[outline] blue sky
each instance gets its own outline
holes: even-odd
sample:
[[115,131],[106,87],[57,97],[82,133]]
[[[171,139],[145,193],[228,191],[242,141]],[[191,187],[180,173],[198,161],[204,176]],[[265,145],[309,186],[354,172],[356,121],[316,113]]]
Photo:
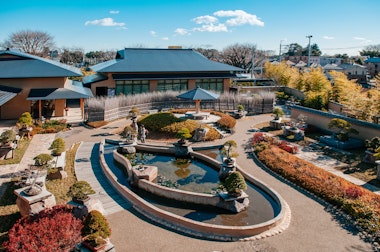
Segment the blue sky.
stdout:
[[379,18],[380,0],[320,0],[316,1],[294,0],[194,0],[190,1],[184,0],[171,1],[165,0],[154,1],[150,0],[141,1],[135,0],[91,0],[64,1],[58,0],[47,1],[35,0],[14,0],[12,1],[2,1],[0,12],[0,42],[4,41],[12,33],[26,29],[46,32],[53,36],[57,47],[62,48],[82,48],[86,52],[96,50],[117,50],[128,47],[166,48],[172,45],[179,45],[185,48],[214,48],[219,50],[236,43],[246,43],[255,44],[258,49],[278,51],[281,44],[297,43],[304,47],[308,44],[307,35],[312,35],[311,43],[317,43],[324,54],[346,53],[357,56],[364,46],[380,44]]

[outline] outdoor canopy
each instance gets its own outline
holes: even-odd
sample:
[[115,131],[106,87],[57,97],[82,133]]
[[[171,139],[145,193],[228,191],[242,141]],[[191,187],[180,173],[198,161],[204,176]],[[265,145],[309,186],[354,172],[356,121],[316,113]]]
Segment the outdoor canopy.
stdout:
[[194,100],[196,103],[196,113],[199,113],[200,111],[200,101],[203,100],[214,100],[219,98],[219,95],[206,90],[199,87],[195,87],[197,88],[188,91],[184,93],[177,96],[177,98],[185,99],[190,100]]

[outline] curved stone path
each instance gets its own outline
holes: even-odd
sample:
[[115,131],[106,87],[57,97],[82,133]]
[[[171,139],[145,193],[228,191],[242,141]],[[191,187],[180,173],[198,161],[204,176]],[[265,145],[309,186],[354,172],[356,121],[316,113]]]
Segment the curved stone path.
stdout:
[[[236,133],[219,141],[222,143],[230,139],[235,140],[238,144],[238,160],[239,165],[279,193],[289,205],[292,213],[290,227],[280,234],[263,238],[264,239],[235,242],[217,242],[197,239],[171,231],[165,228],[151,223],[139,214],[124,201],[120,201],[113,191],[107,188],[104,178],[97,170],[96,142],[105,137],[110,138],[118,138],[110,132],[127,124],[125,120],[116,121],[100,129],[86,129],[82,127],[74,128],[73,131],[64,133],[60,136],[65,138],[66,143],[76,142],[80,139],[84,142],[78,150],[76,161],[77,165],[85,163],[92,164],[92,166],[82,166],[78,171],[78,176],[90,182],[96,189],[101,198],[107,199],[107,196],[102,197],[103,192],[109,195],[112,200],[106,204],[107,218],[111,224],[112,232],[111,240],[117,251],[195,251],[199,252],[206,251],[332,251],[373,251],[371,245],[362,241],[354,228],[347,224],[333,208],[299,188],[293,186],[255,163],[251,156],[249,142],[251,135],[250,128],[254,124],[270,120],[270,115],[260,115],[240,119],[236,127]],[[87,171],[94,167],[93,172]],[[108,206],[113,211],[107,210]],[[79,174],[83,171],[83,177]],[[100,187],[95,184],[99,183]]]

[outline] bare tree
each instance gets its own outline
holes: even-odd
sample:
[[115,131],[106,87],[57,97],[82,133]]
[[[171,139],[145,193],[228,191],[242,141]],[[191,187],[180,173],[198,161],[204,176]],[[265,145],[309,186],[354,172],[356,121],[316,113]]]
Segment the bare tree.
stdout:
[[84,56],[84,54],[83,49],[79,48],[75,48],[71,49],[64,48],[61,57],[60,62],[67,64],[73,65],[77,64],[82,63]]
[[48,56],[50,51],[54,45],[53,37],[47,33],[40,31],[23,30],[11,34],[8,39],[5,40],[2,45],[5,48],[12,48],[19,49],[27,53],[39,56],[44,57]]
[[256,45],[248,44],[238,44],[238,43],[227,47],[222,51],[221,56],[223,63],[246,69],[246,71],[251,70],[252,66],[252,54],[254,57],[254,63],[255,67],[259,65],[262,65],[265,61],[267,57],[267,51],[257,50]]
[[214,49],[197,48],[194,49],[194,50],[200,53],[204,56],[210,60],[215,61],[220,61],[221,59],[220,52],[218,50]]

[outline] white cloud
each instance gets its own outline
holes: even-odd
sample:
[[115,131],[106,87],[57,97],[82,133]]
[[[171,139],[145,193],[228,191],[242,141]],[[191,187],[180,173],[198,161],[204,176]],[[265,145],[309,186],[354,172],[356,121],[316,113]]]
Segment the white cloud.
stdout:
[[154,31],[152,29],[149,33],[154,37],[158,36],[156,35],[158,34]]
[[166,41],[170,39],[167,37],[162,37],[161,40],[162,40]]
[[238,26],[248,24],[253,26],[257,25],[258,26],[264,26],[264,22],[261,21],[256,15],[250,14],[242,10],[231,10],[223,11],[225,10],[221,10],[213,13],[215,14],[213,15],[220,17],[234,17],[227,20],[226,23],[227,26]]
[[[206,15],[197,17],[192,19],[192,21],[202,26],[191,29],[194,31],[209,32],[227,32],[229,31],[228,27],[245,25],[258,26],[264,26],[264,22],[259,19],[256,15],[250,14],[242,10],[220,10],[213,13],[213,15]],[[226,22],[221,22],[219,18],[224,18]],[[184,31],[184,29],[176,31],[179,34]]]
[[323,39],[330,40],[336,39],[333,37],[325,35],[324,37],[323,35]]
[[86,21],[85,24],[86,26],[90,25],[99,26],[115,26],[124,27],[125,25],[126,24],[122,22],[120,23],[115,22],[112,18],[105,18],[101,19],[89,21]]
[[212,24],[218,22],[218,19],[215,17],[208,15],[204,16],[200,16],[193,19],[192,19],[195,23],[200,24]]
[[121,12],[117,10],[110,10],[109,13],[112,14],[118,14]]
[[174,32],[179,35],[190,35],[189,31],[187,29],[181,28],[177,28]]
[[207,24],[205,25],[200,26],[202,27],[198,27],[193,29],[194,31],[207,32],[228,32],[228,28],[223,24],[216,24],[218,25],[211,24]]
[[354,40],[358,40],[361,41],[361,44],[368,44],[372,43],[372,40],[361,37],[353,37]]

